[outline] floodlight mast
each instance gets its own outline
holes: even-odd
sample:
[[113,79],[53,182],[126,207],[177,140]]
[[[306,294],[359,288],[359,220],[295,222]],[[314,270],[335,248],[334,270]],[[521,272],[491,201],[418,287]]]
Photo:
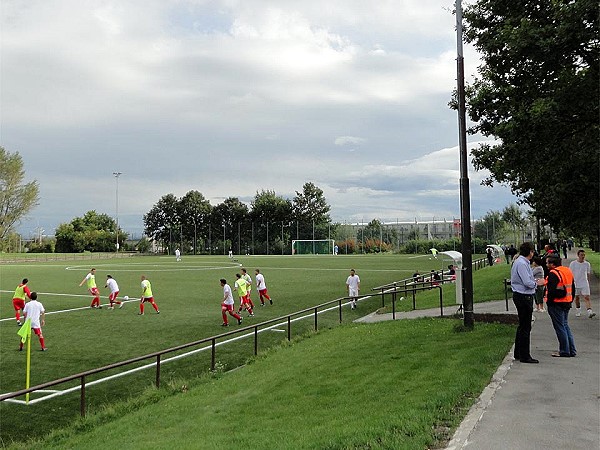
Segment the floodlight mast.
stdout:
[[114,177],[115,175],[116,181],[116,251],[118,254],[119,248],[119,234],[118,236],[119,230],[119,178],[121,174],[122,176],[122,172],[113,172]]
[[473,301],[472,253],[470,199],[468,171],[467,143],[466,132],[466,112],[464,71],[462,9],[461,0],[456,0],[457,57],[457,90],[459,134],[460,172],[460,193],[461,215],[461,247],[463,266],[462,282],[463,290],[464,326],[468,328],[473,328],[474,324]]

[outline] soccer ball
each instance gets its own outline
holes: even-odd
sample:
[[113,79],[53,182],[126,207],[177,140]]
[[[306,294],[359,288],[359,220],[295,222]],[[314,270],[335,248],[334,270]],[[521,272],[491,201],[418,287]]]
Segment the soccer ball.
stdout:
[[126,296],[124,296],[124,300],[127,300],[125,301],[129,300],[129,298],[126,294]]

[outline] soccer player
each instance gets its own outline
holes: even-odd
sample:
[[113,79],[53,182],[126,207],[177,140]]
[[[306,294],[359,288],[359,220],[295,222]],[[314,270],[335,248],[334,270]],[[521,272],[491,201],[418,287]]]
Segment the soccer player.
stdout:
[[152,307],[153,307],[157,314],[160,314],[158,307],[154,300],[150,281],[146,277],[145,275],[141,275],[141,281],[142,293],[140,301],[140,311],[137,315],[144,315],[144,303],[147,302],[151,303]]
[[227,313],[233,317],[237,319],[239,326],[242,322],[242,317],[238,314],[234,312],[234,301],[231,288],[227,283],[225,279],[220,279],[220,283],[223,288],[223,296],[221,308],[222,308],[222,315],[223,321],[222,326],[228,326],[228,322]]
[[95,280],[95,275],[96,269],[93,267],[80,283],[79,286],[81,286],[85,283],[87,284],[87,288],[90,293],[94,298],[90,306],[90,307],[98,309],[103,308],[100,304],[100,295]]
[[356,307],[357,298],[359,294],[360,288],[360,280],[359,276],[355,274],[355,269],[351,269],[348,277],[346,281],[346,286],[348,290],[348,296],[352,298],[351,309],[355,309]]
[[261,306],[265,306],[265,299],[269,300],[270,304],[273,305],[273,300],[268,294],[268,293],[264,277],[261,273],[259,269],[255,269],[255,277],[257,288],[260,298]]
[[13,301],[13,307],[15,311],[16,321],[18,326],[22,325],[21,324],[20,317],[20,312],[22,312],[25,305],[25,297],[31,299],[31,293],[28,287],[27,288],[28,278],[23,278],[22,283],[17,286],[14,293],[12,303]]
[[254,305],[251,298],[252,280],[251,276],[248,274],[246,269],[242,268],[241,270],[242,274],[242,278],[246,280],[247,284],[247,297],[250,305],[253,310],[254,306]]
[[[37,292],[31,292],[30,296],[31,300],[26,304],[23,310],[24,317],[25,319],[29,318],[31,321],[31,330],[38,336],[41,347],[41,351],[46,351],[45,343],[41,327],[45,325],[45,310],[41,302],[37,301]],[[23,350],[23,342],[20,342],[19,352]]]
[[123,302],[116,300],[118,296],[119,292],[119,287],[115,279],[111,275],[107,275],[107,279],[105,287],[110,289],[109,299],[110,303],[109,309],[114,310],[114,304],[118,304],[120,309],[124,306]]
[[589,278],[591,273],[591,266],[589,262],[585,260],[585,251],[582,249],[577,251],[577,260],[572,261],[569,266],[569,268],[574,275],[575,293],[575,297],[576,315],[577,317],[581,316],[581,312],[580,297],[583,297],[587,310],[588,317],[592,318],[596,316],[591,307]]
[[246,309],[248,312],[250,317],[254,316],[253,311],[247,296],[247,291],[248,283],[239,273],[235,275],[237,279],[234,285],[240,299],[240,305],[238,313],[242,311],[242,309]]

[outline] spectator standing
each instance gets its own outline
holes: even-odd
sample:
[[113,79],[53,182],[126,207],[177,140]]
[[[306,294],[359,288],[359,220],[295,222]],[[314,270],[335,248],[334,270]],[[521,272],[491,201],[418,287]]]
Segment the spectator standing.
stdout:
[[486,254],[489,267],[493,265],[493,250],[492,248],[488,246],[486,249]]
[[591,273],[591,265],[585,258],[585,251],[582,249],[577,251],[577,260],[572,261],[569,266],[569,268],[574,275],[576,316],[581,316],[581,312],[580,297],[583,297],[587,310],[588,317],[592,318],[597,314],[592,311],[590,296],[590,287],[589,280]]
[[547,305],[548,313],[551,318],[559,343],[559,351],[551,354],[554,357],[572,357],[576,356],[576,349],[574,339],[568,323],[568,316],[573,299],[572,292],[574,278],[572,272],[567,268],[562,266],[559,254],[552,254],[547,259],[547,263],[549,270],[546,287],[547,287]]
[[21,283],[17,286],[13,295],[13,299],[12,301],[15,312],[16,321],[18,326],[21,326],[20,315],[24,308],[25,304],[25,298],[31,299],[31,293],[28,287],[27,288],[28,279],[24,278]]
[[516,331],[514,354],[514,358],[519,360],[523,363],[540,363],[537,359],[532,358],[530,351],[530,339],[533,308],[533,300],[537,283],[533,275],[530,263],[534,253],[534,248],[533,244],[529,242],[524,242],[519,249],[519,257],[516,259],[511,268],[511,285],[513,293],[513,301],[518,312],[519,324]]
[[[535,311],[540,312],[545,312],[544,305],[544,300],[545,286],[538,284],[536,288],[534,296],[535,300]],[[542,265],[542,259],[538,256],[534,256],[532,259],[532,272],[537,284],[539,279],[544,281],[544,271]]]

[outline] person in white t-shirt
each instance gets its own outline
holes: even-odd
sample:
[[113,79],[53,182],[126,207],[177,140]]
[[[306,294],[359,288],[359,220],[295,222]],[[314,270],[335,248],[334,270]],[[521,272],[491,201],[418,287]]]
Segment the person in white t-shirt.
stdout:
[[222,326],[228,326],[228,322],[227,313],[238,320],[238,324],[242,324],[242,317],[234,311],[234,301],[231,288],[227,283],[225,279],[220,279],[220,283],[223,290],[223,297],[221,307],[222,311],[222,315],[223,321]]
[[273,299],[269,296],[267,288],[263,274],[261,274],[259,269],[255,269],[255,277],[257,288],[261,302],[261,306],[265,306],[265,299],[269,300],[270,305],[273,305]]
[[348,290],[348,296],[352,298],[351,309],[355,309],[356,307],[357,298],[359,294],[360,288],[360,280],[359,276],[355,274],[355,269],[351,269],[348,277],[346,281],[346,286]]
[[575,297],[576,315],[577,317],[581,316],[581,312],[580,297],[583,296],[589,318],[593,318],[596,314],[592,310],[590,298],[590,289],[589,278],[591,274],[591,266],[589,262],[585,260],[585,251],[581,249],[577,253],[577,260],[572,261],[569,266],[569,268],[574,275],[575,293]]
[[[25,320],[30,319],[32,332],[37,335],[39,339],[41,347],[41,351],[47,351],[41,327],[45,325],[45,310],[41,302],[37,301],[37,292],[31,292],[31,300],[27,302],[23,310],[23,315]],[[23,350],[23,342],[20,342],[19,352]]]
[[120,309],[124,306],[123,302],[116,300],[118,296],[119,292],[119,287],[115,279],[111,275],[107,275],[107,280],[105,286],[110,289],[109,300],[110,304],[108,309],[113,310],[114,308],[114,304],[118,304]]

